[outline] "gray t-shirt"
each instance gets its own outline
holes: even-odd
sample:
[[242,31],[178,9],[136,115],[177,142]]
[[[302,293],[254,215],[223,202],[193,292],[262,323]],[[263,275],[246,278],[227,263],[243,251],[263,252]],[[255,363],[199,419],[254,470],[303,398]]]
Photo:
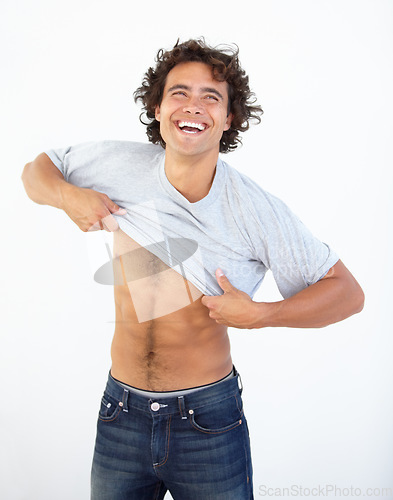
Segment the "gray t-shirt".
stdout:
[[65,180],[75,185],[105,193],[109,198],[127,211],[126,215],[114,215],[122,231],[180,273],[206,295],[219,295],[223,293],[216,280],[215,271],[220,267],[234,286],[253,297],[262,282],[267,270],[271,270],[280,292],[285,299],[321,279],[338,260],[338,256],[324,243],[315,238],[283,202],[265,191],[249,178],[231,167],[219,158],[211,188],[207,196],[192,204],[167,180],[164,167],[165,150],[156,145],[121,141],[103,141],[86,143],[62,149],[52,150],[45,152],[63,175]]

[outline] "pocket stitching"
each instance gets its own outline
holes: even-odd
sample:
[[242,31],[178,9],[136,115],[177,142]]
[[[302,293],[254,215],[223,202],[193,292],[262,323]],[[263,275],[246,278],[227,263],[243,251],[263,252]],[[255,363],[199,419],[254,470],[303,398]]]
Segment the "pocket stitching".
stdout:
[[[235,428],[240,425],[242,425],[242,419],[240,418],[239,420],[232,424],[226,427],[220,429],[212,430],[207,429],[202,427],[197,424],[194,418],[194,413],[191,418],[191,423],[192,427],[199,431],[204,433],[207,434],[221,434],[229,431]],[[244,415],[241,412],[241,417]]]
[[[108,417],[103,416],[100,414],[101,410],[101,407],[100,409],[98,417],[99,419],[100,420],[104,422],[109,422],[113,421],[117,419],[121,411],[121,408],[118,403],[113,413],[113,414]],[[104,397],[106,396],[103,396],[101,400],[101,405],[105,402],[106,404],[111,403],[109,404],[113,404]]]
[[[239,408],[238,400],[235,393],[229,397],[224,399],[230,399],[230,397],[235,397],[236,405],[240,415],[239,419],[233,423],[225,427],[218,429],[211,429],[205,428],[201,426],[197,423],[195,419],[195,414],[193,410],[192,412],[190,422],[193,428],[197,430],[206,434],[221,434],[229,431],[233,429],[242,424],[243,413],[243,409]],[[200,408],[200,406],[194,408]]]

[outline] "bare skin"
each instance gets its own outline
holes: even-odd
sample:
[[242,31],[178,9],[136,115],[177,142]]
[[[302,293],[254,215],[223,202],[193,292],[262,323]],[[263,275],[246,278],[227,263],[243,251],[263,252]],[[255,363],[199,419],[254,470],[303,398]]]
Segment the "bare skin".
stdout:
[[[62,175],[45,154],[41,154],[31,163],[26,165],[22,177],[28,196],[37,203],[50,205],[62,209],[83,231],[106,229],[114,233],[114,260],[121,264],[114,267],[122,283],[114,286],[116,324],[112,346],[112,376],[132,386],[151,391],[170,391],[208,384],[226,376],[232,368],[227,327],[254,328],[277,327],[318,328],[344,319],[362,310],[365,297],[359,285],[340,260],[324,278],[288,299],[277,302],[255,302],[245,293],[235,288],[226,277],[216,272],[217,282],[223,291],[222,295],[211,297],[205,296],[176,270],[170,268],[120,230],[111,213],[122,215],[121,207],[108,198],[106,194],[68,184]],[[168,73],[161,103],[156,109],[156,118],[160,123],[161,134],[166,144],[165,172],[169,181],[191,204],[207,195],[213,181],[222,133],[230,127],[232,116],[228,112],[228,99],[227,84],[213,79],[211,69],[202,63],[192,62],[177,65]]]
[[[232,365],[227,327],[219,324],[209,316],[209,311],[201,302],[202,294],[195,286],[134,241],[120,229],[114,232],[114,257],[120,257],[121,269],[123,285],[114,285],[116,324],[111,350],[112,360],[111,373],[116,379],[138,388],[153,391],[170,391],[203,385],[219,380],[230,372]],[[140,273],[142,267],[147,277],[133,281],[126,281],[136,270]],[[167,311],[178,309],[173,312],[144,321],[139,321],[147,317]],[[126,258],[138,247],[142,252],[133,253],[139,258]]]
[[[134,259],[124,259],[125,267],[140,266],[147,268],[149,277],[115,287],[116,317],[116,327],[112,348],[112,375],[122,381],[140,388],[158,391],[174,390],[203,385],[219,380],[230,372],[232,363],[226,325],[218,323],[209,316],[209,309],[202,304],[202,293],[173,269],[162,270],[163,263],[147,252],[142,262],[136,263]],[[170,182],[191,202],[198,201],[208,194],[214,175],[222,132],[230,127],[231,115],[227,116],[228,103],[227,84],[213,79],[211,69],[202,63],[179,64],[168,74],[161,104],[156,110],[156,116],[160,123],[161,133],[167,143],[165,169]],[[114,231],[114,256],[123,255],[135,247],[135,243],[121,231]],[[204,130],[196,134],[189,134],[179,128],[180,120],[191,120],[203,125]],[[132,270],[123,268],[124,282]],[[148,316],[156,313],[157,317],[151,320],[143,321]],[[175,312],[160,314],[171,309]]]
[[[62,175],[43,152],[32,162],[26,165],[22,177],[27,194],[36,203],[49,205],[63,210],[83,232],[104,229],[113,231],[114,239],[113,255],[120,258],[125,277],[133,274],[132,266],[145,268],[150,278],[129,283],[122,277],[124,285],[114,285],[116,323],[112,347],[112,374],[117,379],[138,388],[154,391],[168,391],[189,388],[214,382],[227,375],[232,367],[227,327],[219,324],[209,316],[209,310],[202,303],[202,293],[193,285],[146,250],[139,260],[126,258],[131,251],[141,247],[121,230],[111,213],[122,213],[121,208],[104,194],[67,183]],[[155,311],[151,320],[143,320],[149,313],[149,309]]]

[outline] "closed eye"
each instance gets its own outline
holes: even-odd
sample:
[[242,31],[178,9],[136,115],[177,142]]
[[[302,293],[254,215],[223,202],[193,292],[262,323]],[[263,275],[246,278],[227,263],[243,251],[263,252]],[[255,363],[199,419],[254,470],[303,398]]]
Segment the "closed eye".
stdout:
[[212,100],[219,101],[218,97],[214,95],[206,95],[205,98],[209,100]]

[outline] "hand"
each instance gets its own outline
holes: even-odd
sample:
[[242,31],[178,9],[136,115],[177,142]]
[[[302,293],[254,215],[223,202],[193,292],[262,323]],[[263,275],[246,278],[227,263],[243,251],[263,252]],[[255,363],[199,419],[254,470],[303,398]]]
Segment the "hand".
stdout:
[[206,306],[209,310],[209,316],[219,324],[224,324],[228,326],[240,328],[255,328],[256,314],[255,301],[254,303],[247,293],[241,291],[234,287],[220,269],[217,269],[216,274],[217,281],[225,294],[218,296],[203,296],[202,300],[202,304]]
[[125,209],[121,208],[109,198],[106,194],[90,189],[77,187],[71,184],[65,184],[61,192],[62,198],[62,208],[66,213],[78,226],[83,232],[100,230],[104,229],[109,232],[116,231],[119,227],[117,222],[111,213],[122,215],[127,213]]

